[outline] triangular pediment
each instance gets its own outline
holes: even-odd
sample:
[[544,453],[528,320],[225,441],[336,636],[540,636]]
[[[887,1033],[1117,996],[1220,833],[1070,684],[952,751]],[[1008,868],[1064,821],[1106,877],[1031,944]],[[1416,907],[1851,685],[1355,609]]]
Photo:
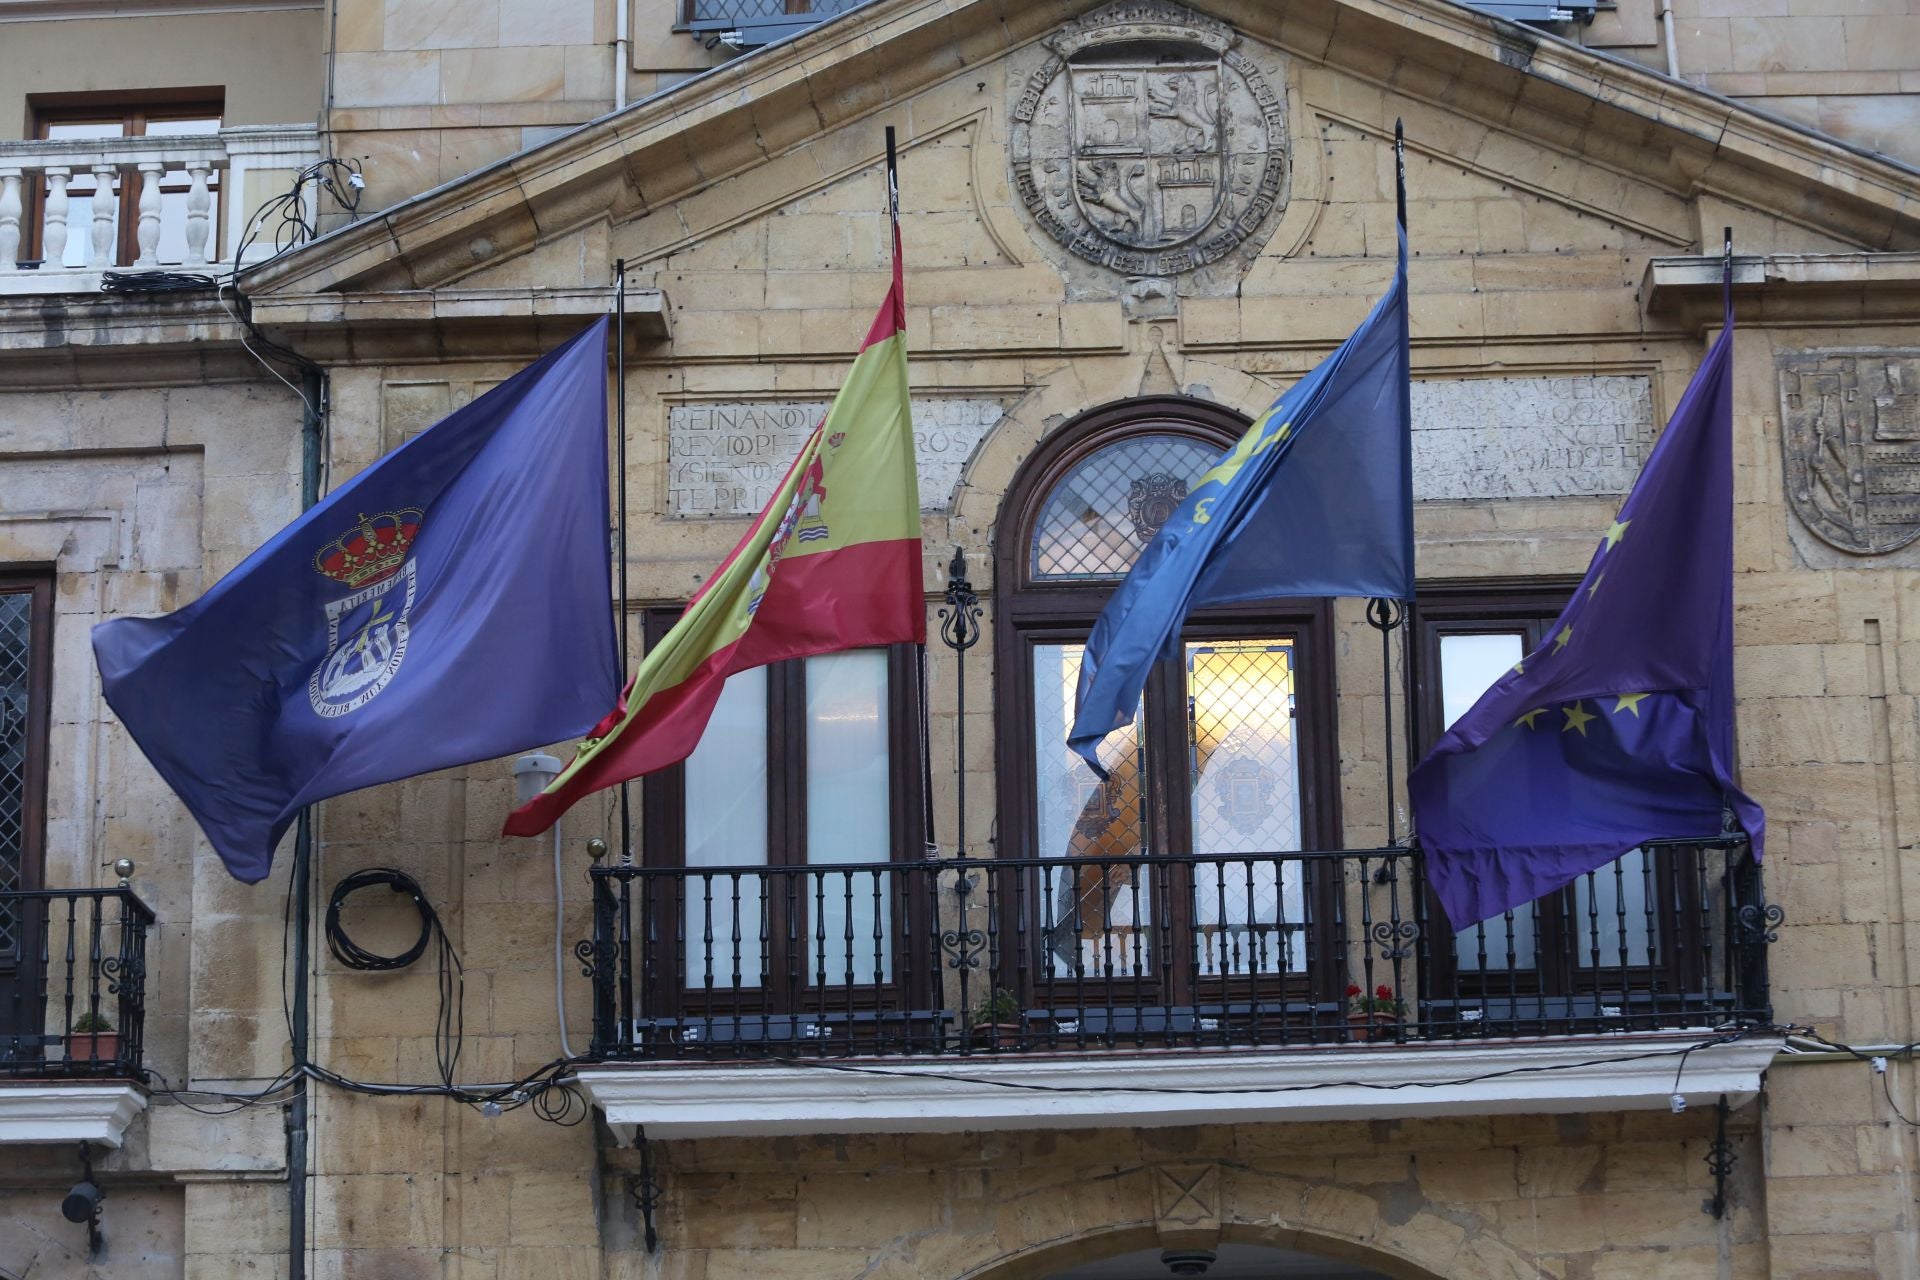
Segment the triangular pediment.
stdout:
[[[1099,264],[1120,274],[1180,276],[1180,293],[1230,295],[1243,277],[1294,271],[1308,284],[1329,260],[1380,256],[1379,188],[1390,180],[1392,122],[1407,121],[1413,242],[1422,259],[1581,259],[1618,255],[1627,279],[1649,255],[1692,252],[1731,223],[1749,252],[1920,248],[1920,180],[1911,171],[1634,66],[1440,0],[1308,0],[1255,4],[1215,0],[1007,5],[997,0],[882,0],[330,235],[248,275],[254,296],[605,284],[610,260],[623,256],[672,294],[675,282],[723,288],[719,274],[762,266],[832,299],[845,290],[828,277],[879,268],[882,126],[895,126],[915,269],[1005,272],[1023,288],[1071,300],[1084,286],[1083,251],[1046,218],[1046,200],[1078,201],[1088,227],[1170,234],[1164,219],[1195,216],[1192,202],[1148,209],[1098,166],[1046,171],[1066,186],[1035,194],[1046,156],[1023,158],[1021,96],[1076,72],[1060,36],[1098,22],[1184,25],[1196,51],[1217,53],[1220,69],[1200,92],[1268,92],[1261,145],[1288,149],[1284,190],[1254,167],[1236,196],[1230,171],[1199,205],[1203,222],[1238,197],[1247,207],[1236,226],[1255,249],[1200,263],[1166,250]],[[1168,128],[1185,128],[1164,74],[1149,111]],[[741,312],[774,304],[764,296],[740,299]],[[1222,156],[1246,142],[1222,136]]]

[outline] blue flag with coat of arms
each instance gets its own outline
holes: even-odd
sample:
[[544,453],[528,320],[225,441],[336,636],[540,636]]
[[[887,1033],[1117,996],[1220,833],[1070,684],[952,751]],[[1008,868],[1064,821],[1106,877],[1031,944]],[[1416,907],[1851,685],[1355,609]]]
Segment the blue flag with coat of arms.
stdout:
[[269,874],[274,849],[302,807],[341,793],[562,741],[587,732],[619,694],[620,679],[612,616],[607,526],[607,322],[602,321],[373,464],[290,524],[193,603],[163,618],[109,620],[94,628],[92,640],[106,700],[142,751],[189,809],[234,877],[253,883]]

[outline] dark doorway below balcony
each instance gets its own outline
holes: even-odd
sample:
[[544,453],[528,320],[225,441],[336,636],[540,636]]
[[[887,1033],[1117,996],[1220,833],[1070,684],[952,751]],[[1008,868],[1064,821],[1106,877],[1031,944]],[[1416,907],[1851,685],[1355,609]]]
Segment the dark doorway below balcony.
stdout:
[[[1204,1251],[1148,1249],[1122,1254],[1051,1274],[1050,1280],[1169,1280],[1176,1276],[1198,1276],[1202,1280],[1388,1280],[1380,1271],[1293,1251],[1239,1243],[1222,1243],[1210,1251],[1214,1259],[1206,1263]],[[1194,1269],[1204,1262],[1204,1271]]]

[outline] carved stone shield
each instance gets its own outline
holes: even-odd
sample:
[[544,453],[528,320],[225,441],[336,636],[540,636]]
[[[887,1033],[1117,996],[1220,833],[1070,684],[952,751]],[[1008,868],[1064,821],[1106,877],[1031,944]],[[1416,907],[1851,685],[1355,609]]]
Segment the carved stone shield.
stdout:
[[1210,61],[1171,65],[1105,64],[1070,68],[1074,158],[1074,196],[1081,213],[1106,236],[1137,249],[1163,249],[1189,241],[1211,224],[1221,204],[1223,164],[1219,65]]
[[1778,358],[1787,496],[1797,516],[1824,542],[1855,555],[1874,555],[1896,551],[1920,538],[1920,352],[1875,350],[1786,353]]
[[1130,277],[1164,278],[1199,269],[1233,254],[1270,223],[1288,200],[1286,100],[1226,25],[1168,0],[1120,0],[1067,24],[1046,41],[1047,54],[1011,103],[1009,149],[1014,187],[1037,227],[1075,256]]

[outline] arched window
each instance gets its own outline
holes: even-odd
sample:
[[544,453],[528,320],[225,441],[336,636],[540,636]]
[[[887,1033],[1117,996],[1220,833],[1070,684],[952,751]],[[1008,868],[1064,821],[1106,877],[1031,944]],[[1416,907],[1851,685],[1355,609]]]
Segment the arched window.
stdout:
[[1177,657],[1155,667],[1132,725],[1109,736],[1101,750],[1105,782],[1064,745],[1086,637],[1113,590],[1190,489],[1246,428],[1247,420],[1218,406],[1178,397],[1153,397],[1105,405],[1051,435],[1024,465],[1003,504],[996,533],[996,665],[1000,853],[1062,863],[1040,874],[1028,913],[1041,953],[1026,960],[1044,1004],[1049,983],[1123,982],[1155,1007],[1197,1007],[1246,982],[1294,994],[1304,1006],[1328,996],[1314,970],[1320,955],[1338,969],[1327,894],[1301,858],[1251,857],[1333,846],[1337,835],[1333,786],[1336,766],[1328,605],[1315,600],[1204,610],[1189,618]]

